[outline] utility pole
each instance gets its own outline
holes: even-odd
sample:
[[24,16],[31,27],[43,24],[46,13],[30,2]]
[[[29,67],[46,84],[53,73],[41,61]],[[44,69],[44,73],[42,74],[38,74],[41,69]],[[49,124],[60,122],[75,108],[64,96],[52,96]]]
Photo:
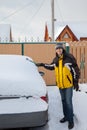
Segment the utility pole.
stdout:
[[55,22],[54,15],[54,0],[51,0],[51,4],[52,12],[52,41],[54,41],[54,20]]

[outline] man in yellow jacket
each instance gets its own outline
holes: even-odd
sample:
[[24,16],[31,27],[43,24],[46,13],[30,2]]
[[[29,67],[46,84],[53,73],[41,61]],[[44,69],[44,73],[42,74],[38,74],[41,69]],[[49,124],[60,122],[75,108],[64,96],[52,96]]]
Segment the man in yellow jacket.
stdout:
[[55,70],[56,82],[56,83],[59,88],[60,93],[62,102],[63,110],[64,117],[60,120],[60,123],[64,123],[64,122],[68,121],[68,128],[71,129],[74,127],[74,123],[73,116],[74,116],[73,111],[73,105],[72,100],[73,92],[73,88],[76,89],[77,92],[79,88],[78,83],[78,82],[80,75],[80,71],[78,66],[76,60],[72,54],[66,52],[64,48],[62,43],[58,43],[55,48],[56,54],[56,55],[51,64],[43,63],[39,63],[35,64],[39,67],[40,66],[46,67],[44,68],[51,70]]

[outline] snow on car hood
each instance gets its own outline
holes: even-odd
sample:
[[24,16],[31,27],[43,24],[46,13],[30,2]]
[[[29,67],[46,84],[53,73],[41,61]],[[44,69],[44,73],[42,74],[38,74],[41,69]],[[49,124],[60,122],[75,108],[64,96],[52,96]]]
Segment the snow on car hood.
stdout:
[[33,96],[33,95],[36,96],[41,96],[46,94],[46,85],[43,79],[38,72],[38,69],[33,62],[31,58],[24,56],[18,55],[20,56],[16,55],[0,55],[0,95],[18,95]]

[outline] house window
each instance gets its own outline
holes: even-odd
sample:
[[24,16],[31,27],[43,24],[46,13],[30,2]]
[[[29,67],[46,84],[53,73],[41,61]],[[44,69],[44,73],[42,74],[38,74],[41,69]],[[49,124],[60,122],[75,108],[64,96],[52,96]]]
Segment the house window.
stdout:
[[71,41],[71,38],[68,33],[65,33],[61,40],[64,41]]
[[63,38],[70,38],[68,34],[66,33]]

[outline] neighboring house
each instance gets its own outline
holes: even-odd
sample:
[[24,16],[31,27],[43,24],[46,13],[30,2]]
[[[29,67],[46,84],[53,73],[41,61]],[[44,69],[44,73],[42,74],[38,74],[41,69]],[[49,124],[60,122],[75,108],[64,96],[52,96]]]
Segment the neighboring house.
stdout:
[[[78,39],[69,27],[67,24],[65,27],[62,27],[60,32],[59,35],[58,34],[55,40],[56,41],[78,41]],[[60,30],[60,29],[59,28],[59,30]]]
[[0,42],[12,42],[12,35],[11,28],[10,24],[0,24]]
[[80,37],[80,41],[87,41],[87,37]]
[[52,40],[50,36],[49,38],[48,28],[46,23],[45,28],[45,30],[44,41],[46,41],[50,42]]
[[[85,22],[75,22],[77,23],[73,22],[70,23],[68,22],[64,23],[65,24],[61,23],[57,23],[55,29],[54,33],[55,31],[55,36],[54,34],[55,38],[54,36],[55,41],[64,41],[68,42],[73,41],[84,41],[82,40],[87,41],[87,23]],[[48,41],[47,39],[46,41]]]
[[45,30],[44,41],[48,41],[49,39],[48,28],[46,23],[45,28]]

